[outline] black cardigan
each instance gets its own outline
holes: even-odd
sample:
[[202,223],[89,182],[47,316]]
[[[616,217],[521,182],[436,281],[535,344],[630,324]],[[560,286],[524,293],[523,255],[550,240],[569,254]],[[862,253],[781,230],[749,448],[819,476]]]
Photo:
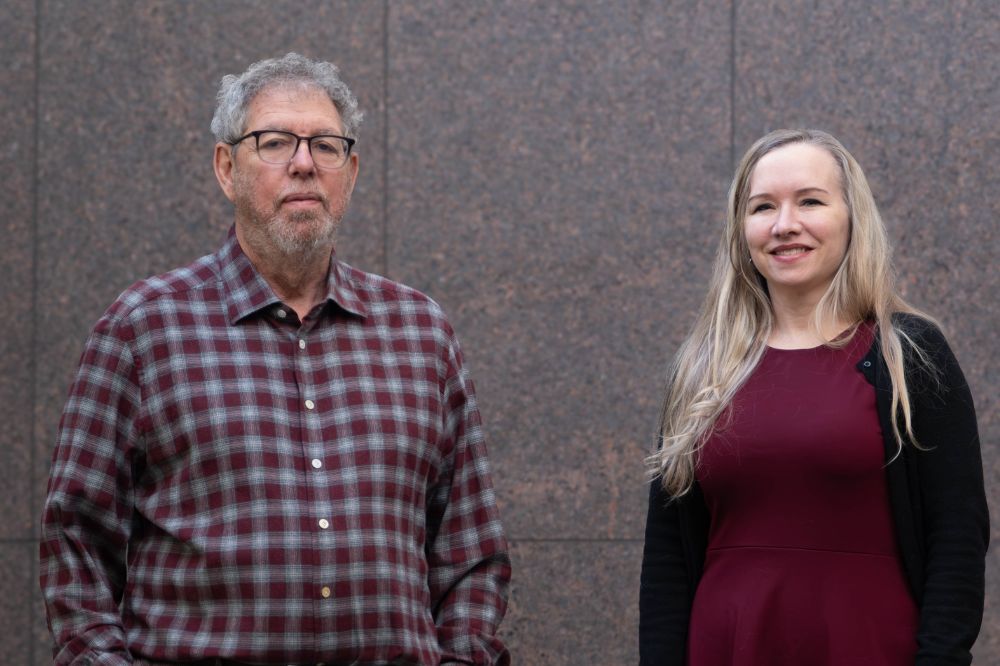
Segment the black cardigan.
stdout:
[[[913,428],[920,450],[907,441],[898,457],[890,419],[892,385],[877,339],[857,368],[874,387],[885,449],[887,480],[895,532],[909,586],[919,610],[917,666],[970,665],[972,658],[970,651],[980,629],[984,600],[984,566],[989,534],[989,521],[975,413],[970,390],[954,355],[940,331],[927,321],[911,315],[897,315],[893,323],[912,336],[928,357],[936,373],[907,357],[907,379],[913,411]],[[704,563],[710,519],[703,495],[696,483],[691,492],[670,503],[658,479],[651,484],[640,586],[640,662],[643,666],[685,665],[686,642],[691,606]]]

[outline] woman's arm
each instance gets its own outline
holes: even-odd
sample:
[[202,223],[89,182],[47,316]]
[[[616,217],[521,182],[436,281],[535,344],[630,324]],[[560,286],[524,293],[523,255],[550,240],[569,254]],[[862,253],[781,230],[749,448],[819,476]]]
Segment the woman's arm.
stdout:
[[985,557],[989,536],[989,521],[975,411],[969,387],[952,351],[938,328],[925,324],[916,336],[918,344],[930,357],[937,374],[917,370],[911,373],[908,382],[914,406],[914,432],[921,448],[911,451],[916,462],[922,515],[923,542],[925,546],[924,584],[918,633],[917,665],[971,664],[971,648],[979,632],[983,614]]
[[640,625],[639,634],[641,666],[682,666],[685,662],[686,644],[693,592],[690,567],[696,565],[685,561],[685,541],[690,549],[692,536],[682,537],[682,529],[689,528],[689,514],[681,515],[687,507],[683,504],[696,502],[701,499],[692,495],[693,491],[680,500],[668,503],[668,495],[663,491],[659,478],[651,482],[640,584]]

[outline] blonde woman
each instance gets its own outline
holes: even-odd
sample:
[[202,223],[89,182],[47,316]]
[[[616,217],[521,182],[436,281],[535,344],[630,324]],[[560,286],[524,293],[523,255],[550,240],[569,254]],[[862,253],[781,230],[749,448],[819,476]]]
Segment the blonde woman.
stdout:
[[660,448],[650,459],[656,476],[651,486],[640,594],[640,663],[702,666],[969,665],[983,610],[985,556],[989,526],[973,401],[961,370],[938,327],[902,299],[894,284],[889,244],[867,181],[858,163],[832,135],[814,130],[778,130],[759,139],[743,157],[730,190],[727,223],[702,313],[675,358],[662,414]]

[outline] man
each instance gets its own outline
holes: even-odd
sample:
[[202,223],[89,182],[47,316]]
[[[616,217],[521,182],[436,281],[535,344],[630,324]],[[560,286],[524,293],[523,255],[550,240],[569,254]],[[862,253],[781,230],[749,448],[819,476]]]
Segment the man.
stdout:
[[334,65],[287,54],[223,79],[211,128],[217,139],[213,163],[220,186],[235,207],[235,224],[222,248],[186,267],[132,285],[107,311],[91,333],[62,419],[42,521],[41,581],[58,664],[508,664],[509,655],[495,634],[505,609],[510,566],[496,507],[475,398],[454,333],[436,303],[410,288],[361,272],[335,259],[335,236],[358,175],[358,156],[352,149],[361,113]]

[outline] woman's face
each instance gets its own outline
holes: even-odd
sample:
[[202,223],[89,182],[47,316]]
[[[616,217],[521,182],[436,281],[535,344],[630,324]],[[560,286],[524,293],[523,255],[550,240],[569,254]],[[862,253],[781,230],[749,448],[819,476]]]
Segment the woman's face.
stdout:
[[744,231],[754,265],[766,280],[771,298],[789,302],[818,302],[831,282],[846,253],[850,236],[849,215],[841,183],[840,170],[833,156],[825,149],[808,143],[798,142],[773,150],[759,160],[750,178],[750,194],[744,226]]

